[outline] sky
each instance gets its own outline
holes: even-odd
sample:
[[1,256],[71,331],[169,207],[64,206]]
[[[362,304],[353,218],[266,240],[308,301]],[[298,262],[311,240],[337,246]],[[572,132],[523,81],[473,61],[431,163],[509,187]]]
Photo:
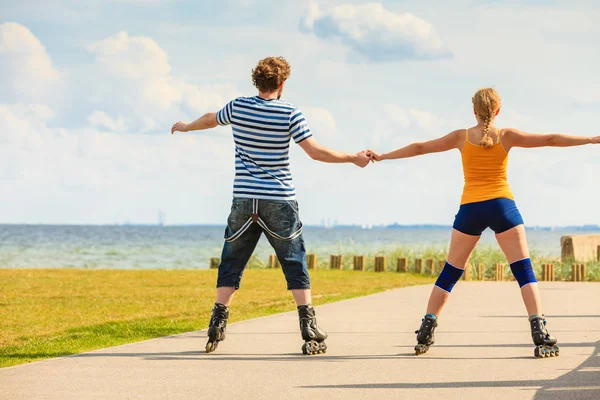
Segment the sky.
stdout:
[[[88,224],[157,223],[159,210],[166,214],[166,224],[224,224],[230,208],[234,170],[234,148],[230,127],[207,131],[170,135],[170,128],[176,120],[191,121],[206,112],[215,112],[236,96],[257,94],[249,74],[260,58],[284,55],[293,68],[282,98],[301,108],[318,142],[340,151],[355,152],[368,148],[383,152],[475,125],[470,97],[481,87],[496,87],[504,104],[495,125],[537,133],[564,133],[589,136],[600,135],[597,115],[600,107],[600,53],[597,42],[600,37],[600,6],[597,1],[483,0],[369,2],[345,0],[282,1],[250,0],[191,1],[168,0],[0,1],[0,223]],[[296,145],[291,143],[291,163],[303,222],[316,225],[328,218],[342,224],[451,224],[459,205],[463,182],[459,151],[373,164],[362,170],[352,165],[331,165],[313,161]],[[546,226],[600,224],[600,145],[573,148],[514,149],[509,159],[509,181],[527,225]]]

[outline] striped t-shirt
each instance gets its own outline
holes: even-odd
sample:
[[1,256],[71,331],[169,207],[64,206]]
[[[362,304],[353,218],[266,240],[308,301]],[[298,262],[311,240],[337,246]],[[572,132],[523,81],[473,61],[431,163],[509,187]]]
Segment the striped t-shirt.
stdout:
[[299,109],[288,103],[276,99],[266,100],[254,95],[254,97],[238,97],[224,106],[217,114],[217,121],[219,125],[232,125],[233,134],[235,145],[235,167],[236,171],[233,192],[233,196],[239,198],[251,198],[273,200],[295,200],[295,189],[289,167],[289,145],[291,137],[297,144],[312,136],[311,132],[302,113]]

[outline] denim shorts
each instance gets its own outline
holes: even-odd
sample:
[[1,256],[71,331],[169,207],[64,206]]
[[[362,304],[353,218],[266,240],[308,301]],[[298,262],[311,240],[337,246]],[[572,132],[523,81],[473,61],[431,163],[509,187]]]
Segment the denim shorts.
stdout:
[[453,228],[465,234],[476,236],[480,236],[485,229],[489,227],[497,234],[501,233],[517,226],[523,224],[523,219],[514,201],[507,198],[498,198],[491,200],[465,204],[461,205],[454,221]]
[[[280,263],[287,282],[287,290],[300,289],[310,289],[310,281],[307,267],[305,243],[301,234],[290,240],[275,238],[279,236],[285,238],[292,236],[301,229],[302,225],[300,221],[297,201],[275,200],[258,200],[258,215],[273,234],[264,233],[273,248]],[[253,199],[241,198],[234,198],[232,204],[225,231],[225,239],[218,274],[217,287],[234,287],[239,290],[241,278],[245,268],[263,232],[258,223],[253,223],[238,237],[233,241],[226,241],[241,230],[253,214]]]

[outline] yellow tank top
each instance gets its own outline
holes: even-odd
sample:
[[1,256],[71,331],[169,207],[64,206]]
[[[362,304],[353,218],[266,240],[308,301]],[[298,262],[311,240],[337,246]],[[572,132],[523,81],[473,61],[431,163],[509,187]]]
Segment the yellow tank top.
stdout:
[[461,153],[465,183],[461,201],[461,205],[471,203],[485,201],[498,198],[506,198],[514,200],[513,195],[507,180],[507,176],[508,154],[500,142],[496,143],[492,148],[487,149],[481,146],[469,142],[467,129],[466,136],[466,142]]

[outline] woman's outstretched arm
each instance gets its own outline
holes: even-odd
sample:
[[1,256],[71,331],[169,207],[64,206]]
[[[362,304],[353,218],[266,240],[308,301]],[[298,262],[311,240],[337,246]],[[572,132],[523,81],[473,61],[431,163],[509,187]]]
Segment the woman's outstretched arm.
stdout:
[[427,154],[447,151],[453,149],[460,148],[460,145],[464,138],[461,137],[461,129],[450,133],[440,138],[425,142],[421,142],[413,143],[409,145],[387,153],[380,154],[370,149],[367,154],[375,161],[389,160],[394,159],[407,158]]
[[513,147],[531,148],[542,147],[564,147],[577,146],[589,144],[600,144],[600,136],[592,137],[573,136],[561,134],[534,134],[523,132],[513,128],[506,129],[503,129],[502,142],[507,151]]

